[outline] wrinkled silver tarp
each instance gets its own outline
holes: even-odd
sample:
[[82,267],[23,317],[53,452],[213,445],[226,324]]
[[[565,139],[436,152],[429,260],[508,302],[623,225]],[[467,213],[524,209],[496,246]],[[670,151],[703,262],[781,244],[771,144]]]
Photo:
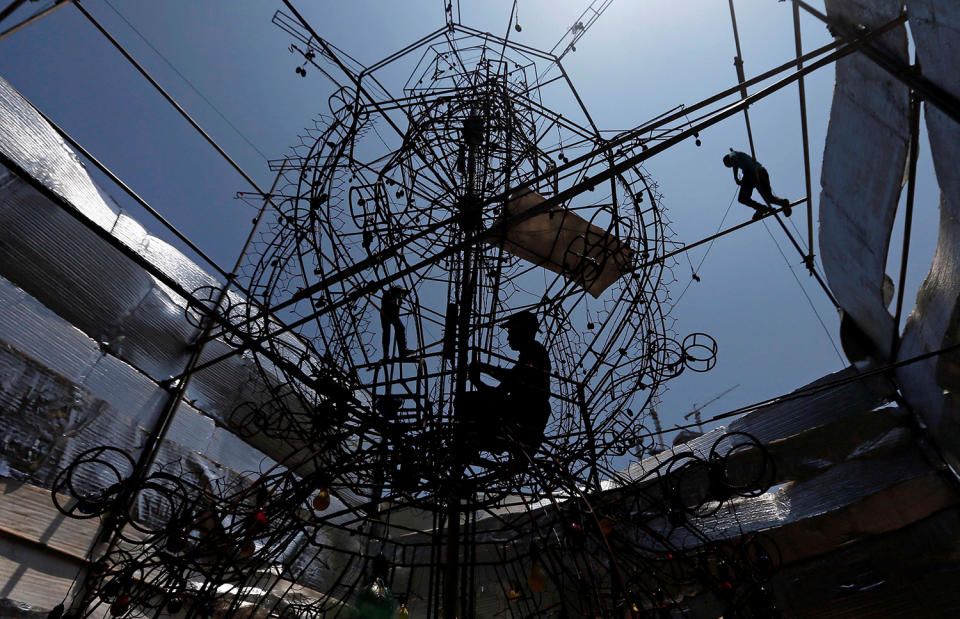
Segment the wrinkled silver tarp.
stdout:
[[[822,165],[821,182],[819,243],[824,270],[832,290],[840,305],[867,336],[883,358],[888,357],[895,327],[883,299],[883,280],[890,237],[901,189],[909,136],[909,89],[863,54],[853,54],[837,61],[835,87]],[[852,25],[881,26],[898,17],[902,0],[827,0],[826,7],[829,16]],[[905,27],[900,25],[878,39],[876,43],[907,63],[907,40]]]
[[[936,177],[941,190],[940,223],[937,249],[931,269],[918,294],[917,305],[908,319],[898,357],[904,359],[943,348],[960,342],[960,125],[926,102],[924,112]],[[955,464],[960,461],[960,402],[957,395],[960,391],[960,353],[956,352],[899,368],[897,373],[905,397],[934,431],[942,447]],[[915,41],[919,63],[925,77],[956,97],[960,97],[960,4],[947,0],[914,0],[909,3],[911,31]],[[933,206],[917,204],[916,209]]]
[[[189,355],[187,345],[198,333],[185,318],[185,300],[91,231],[85,223],[104,229],[187,290],[220,283],[173,247],[148,232],[96,187],[77,157],[41,117],[8,83],[0,79],[0,152],[11,165],[61,198],[81,216],[76,218],[6,167],[0,165],[0,475],[48,488],[58,472],[84,450],[103,444],[127,450],[135,458],[169,397],[158,383],[183,371]],[[238,403],[269,391],[250,359],[237,355],[195,375],[156,460],[159,465],[211,482],[254,478],[290,452],[291,445],[259,436],[246,443],[224,428],[231,412]],[[315,562],[301,582],[322,588],[328,575],[340,572],[342,557],[327,557],[328,571]],[[335,548],[356,549],[358,541],[336,530],[317,538]],[[201,362],[233,349],[225,342],[216,339],[206,346]],[[287,550],[292,566],[307,564],[313,556],[298,545]],[[154,505],[142,504],[137,511],[148,520]],[[339,511],[343,506],[335,497],[330,511]]]

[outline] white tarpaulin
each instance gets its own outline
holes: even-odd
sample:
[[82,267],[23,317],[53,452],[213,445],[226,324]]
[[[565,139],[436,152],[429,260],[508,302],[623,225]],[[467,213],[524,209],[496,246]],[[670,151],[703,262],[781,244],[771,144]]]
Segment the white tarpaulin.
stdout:
[[581,286],[595,298],[628,271],[633,258],[633,251],[612,234],[596,225],[590,223],[572,211],[559,207],[518,222],[510,222],[510,218],[517,216],[544,202],[545,198],[537,192],[527,189],[522,189],[513,194],[504,211],[503,217],[508,223],[503,237],[494,242],[501,243],[504,250],[520,258],[559,274]]

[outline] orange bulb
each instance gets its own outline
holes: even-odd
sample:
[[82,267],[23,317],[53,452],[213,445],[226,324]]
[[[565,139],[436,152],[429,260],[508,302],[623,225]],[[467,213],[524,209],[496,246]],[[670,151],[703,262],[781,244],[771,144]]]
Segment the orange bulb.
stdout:
[[241,544],[240,551],[241,556],[245,558],[249,557],[254,554],[256,548],[255,544],[252,540],[248,539]]
[[532,566],[527,581],[529,587],[533,592],[540,593],[544,591],[546,584],[546,576],[539,565],[535,563]]
[[313,506],[317,511],[322,511],[328,508],[330,504],[330,493],[329,488],[320,488],[313,500]]
[[609,520],[605,518],[599,520],[599,528],[603,535],[608,535],[612,532],[613,528],[613,523]]
[[514,601],[520,598],[520,593],[514,589],[510,589],[507,595],[508,599],[512,601]]

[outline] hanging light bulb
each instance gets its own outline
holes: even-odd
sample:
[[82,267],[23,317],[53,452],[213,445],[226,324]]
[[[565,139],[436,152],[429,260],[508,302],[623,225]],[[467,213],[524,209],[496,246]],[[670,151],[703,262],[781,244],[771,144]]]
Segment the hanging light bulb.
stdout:
[[582,527],[579,522],[572,520],[567,524],[566,534],[567,540],[572,548],[576,550],[582,550],[586,541],[586,537]]
[[247,558],[253,555],[256,549],[256,545],[252,539],[246,539],[241,545],[240,549],[240,553],[243,558]]
[[366,619],[393,619],[395,604],[393,594],[381,578],[375,578],[370,584],[359,592],[357,596],[356,607],[360,616]]
[[319,489],[318,493],[313,499],[313,506],[315,510],[322,511],[328,508],[330,504],[330,492],[329,488],[324,487]]
[[398,619],[409,619],[409,612],[405,605],[401,604],[397,614]]
[[531,566],[527,581],[530,590],[536,593],[542,593],[545,589],[547,578],[540,565],[539,562],[534,562]]
[[247,527],[247,532],[251,534],[256,534],[262,531],[267,526],[267,517],[264,509],[261,507],[253,514]]
[[130,597],[125,594],[118,597],[110,606],[110,614],[115,617],[122,616],[128,611],[130,604]]
[[601,533],[605,536],[609,535],[613,529],[613,523],[609,519],[603,518],[599,520],[599,526]]
[[178,593],[169,598],[167,602],[167,609],[171,614],[175,614],[182,610],[184,603],[184,598],[182,594]]

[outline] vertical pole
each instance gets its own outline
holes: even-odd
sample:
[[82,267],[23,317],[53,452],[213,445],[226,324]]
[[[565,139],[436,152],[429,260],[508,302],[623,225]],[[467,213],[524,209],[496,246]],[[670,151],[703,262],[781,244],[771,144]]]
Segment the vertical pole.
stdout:
[[[742,55],[733,0],[728,0],[735,43],[736,51],[736,55],[734,62],[739,83],[742,84],[746,81],[743,66]],[[756,155],[747,106],[743,110],[748,138],[752,158],[756,159]],[[746,87],[742,85],[741,90],[741,99],[746,99],[748,95]]]
[[601,489],[599,477],[597,470],[597,457],[595,447],[595,438],[592,425],[587,408],[585,397],[585,389],[582,383],[577,384],[577,391],[578,405],[586,433],[589,446],[589,455],[591,459],[590,466],[590,477],[598,493]]
[[447,544],[444,568],[443,585],[442,615],[444,619],[457,619],[459,589],[458,585],[459,563],[459,542],[460,522],[459,504],[460,500],[457,492],[454,488],[448,496],[447,509]]
[[921,97],[916,91],[912,91],[910,101],[910,133],[908,182],[904,221],[904,236],[902,246],[901,261],[894,320],[894,328],[891,345],[891,361],[895,360],[899,343],[900,322],[902,315],[902,308],[912,225],[912,218],[916,181],[916,169],[918,157],[919,137],[919,122]]
[[[452,479],[447,509],[447,548],[444,581],[443,619],[457,619],[460,605],[459,595],[460,543],[460,507],[459,484],[463,469],[458,462],[453,469],[457,479]],[[467,388],[468,351],[470,336],[470,326],[476,281],[472,247],[466,247],[462,252],[462,275],[457,340],[457,353],[455,373],[455,407],[461,403]],[[478,198],[475,192],[476,186],[478,144],[476,138],[477,127],[474,125],[464,130],[464,144],[467,148],[467,160],[466,165],[467,179],[464,191],[462,220],[467,235],[474,218]],[[457,453],[453,456],[460,459],[465,454]],[[473,449],[473,445],[466,445],[467,450]]]
[[[805,186],[807,202],[808,254],[803,260],[807,268],[813,275],[814,267],[813,214],[809,149],[808,130],[804,80],[802,76],[798,80],[799,101],[802,137]],[[793,2],[793,14],[796,56],[798,70],[803,69],[802,56],[802,45],[799,15],[799,5]]]

